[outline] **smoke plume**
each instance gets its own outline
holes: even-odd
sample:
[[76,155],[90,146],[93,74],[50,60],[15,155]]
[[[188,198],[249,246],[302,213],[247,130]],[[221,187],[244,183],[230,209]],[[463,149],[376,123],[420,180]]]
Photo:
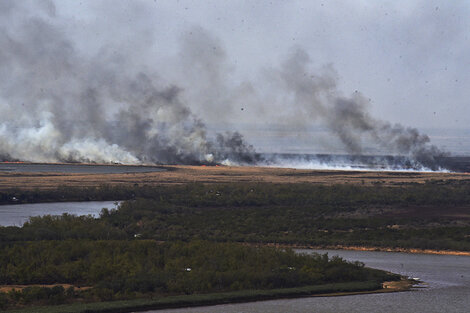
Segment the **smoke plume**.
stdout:
[[207,138],[205,125],[180,98],[182,90],[177,86],[167,84],[159,79],[157,74],[148,69],[136,71],[125,55],[101,50],[100,55],[88,57],[80,54],[66,34],[48,21],[54,18],[53,4],[49,3],[48,10],[42,10],[43,17],[36,15],[31,16],[12,1],[2,2],[2,11],[6,18],[2,19],[0,31],[0,65],[2,81],[0,88],[0,154],[16,159],[48,162],[53,161],[147,163],[182,163],[221,162],[232,160],[238,163],[253,162],[255,150],[247,144],[239,133],[217,134],[217,140],[213,142]]
[[342,96],[336,87],[336,74],[330,68],[319,76],[309,72],[310,59],[307,53],[300,49],[296,49],[284,63],[279,74],[279,82],[285,92],[291,94],[296,104],[302,108],[304,115],[314,120],[320,120],[342,143],[350,155],[362,155],[364,142],[371,142],[378,147],[390,151],[395,154],[407,157],[405,166],[409,168],[439,170],[442,166],[441,161],[447,154],[431,144],[428,136],[420,133],[417,129],[403,126],[399,124],[393,124],[371,117],[368,112],[368,100],[357,91],[349,97]]
[[[139,61],[141,54],[151,48],[152,41],[141,38],[137,41],[138,47],[127,45],[104,45],[90,52],[84,52],[77,48],[77,42],[59,23],[53,1],[38,2],[28,8],[23,2],[5,0],[0,3],[0,154],[1,158],[47,162],[106,162],[172,164],[224,163],[231,164],[264,164],[275,165],[273,161],[256,153],[254,148],[246,142],[240,132],[221,132],[210,137],[200,114],[206,107],[208,117],[225,122],[247,105],[254,113],[246,120],[258,123],[282,122],[285,128],[322,124],[341,141],[347,153],[354,155],[363,155],[365,141],[407,158],[407,167],[418,169],[427,168],[435,170],[442,167],[438,160],[445,154],[429,143],[429,138],[413,129],[375,119],[368,114],[368,100],[358,92],[346,98],[339,92],[336,85],[338,77],[330,65],[312,72],[308,54],[301,49],[295,49],[280,66],[263,70],[263,78],[255,82],[232,83],[229,78],[231,68],[221,42],[202,29],[196,27],[181,39],[181,46],[175,67],[173,77],[162,76],[157,67]],[[136,36],[147,36],[136,31]]]

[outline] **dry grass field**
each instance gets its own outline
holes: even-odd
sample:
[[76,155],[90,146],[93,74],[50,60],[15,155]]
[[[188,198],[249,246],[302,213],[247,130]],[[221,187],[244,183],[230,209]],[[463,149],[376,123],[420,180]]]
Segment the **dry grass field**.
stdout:
[[23,189],[37,189],[42,190],[56,188],[60,186],[97,186],[105,184],[114,185],[147,185],[180,184],[199,182],[200,183],[259,182],[282,183],[305,183],[330,185],[337,184],[354,184],[369,185],[396,186],[413,183],[423,183],[430,180],[442,180],[443,182],[453,180],[470,180],[470,173],[407,172],[350,171],[316,170],[306,170],[282,168],[254,167],[199,166],[162,166],[164,171],[157,172],[110,174],[66,173],[50,173],[0,172],[0,191],[14,188]]

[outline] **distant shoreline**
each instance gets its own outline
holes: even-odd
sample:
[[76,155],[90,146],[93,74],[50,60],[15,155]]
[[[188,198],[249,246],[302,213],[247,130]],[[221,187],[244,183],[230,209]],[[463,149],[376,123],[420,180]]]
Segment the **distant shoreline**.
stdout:
[[449,255],[462,256],[470,256],[470,251],[443,250],[435,249],[402,248],[379,247],[373,246],[374,247],[360,246],[345,246],[341,245],[325,246],[304,245],[292,244],[284,244],[268,243],[267,246],[286,247],[297,249],[327,250],[340,250],[363,251],[392,252],[419,254]]

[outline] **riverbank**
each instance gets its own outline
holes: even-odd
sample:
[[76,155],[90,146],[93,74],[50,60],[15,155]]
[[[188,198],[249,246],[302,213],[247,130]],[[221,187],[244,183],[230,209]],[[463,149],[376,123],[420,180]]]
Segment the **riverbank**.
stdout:
[[271,243],[266,246],[284,247],[288,247],[294,249],[302,249],[325,250],[341,250],[364,251],[369,251],[392,252],[408,253],[417,254],[422,254],[445,255],[470,256],[470,251],[441,250],[433,249],[402,248],[396,247],[397,248],[381,247],[351,246],[336,245],[330,246],[301,245],[293,244],[289,245],[279,244],[275,244]]
[[335,255],[348,260],[357,260],[372,268],[376,268],[422,279],[425,283],[416,285],[408,292],[375,293],[356,296],[322,297],[307,297],[292,299],[254,302],[194,308],[157,311],[149,311],[145,313],[220,313],[259,312],[282,313],[289,312],[306,313],[313,312],[358,313],[368,312],[373,313],[393,312],[398,313],[420,312],[439,313],[443,312],[454,313],[467,312],[470,305],[470,264],[467,257],[461,257],[442,255],[391,253],[367,251],[338,251],[329,251],[330,257]]
[[447,255],[470,256],[470,251],[461,251],[443,250],[423,249],[419,249],[393,248],[371,247],[352,246],[348,247],[337,246],[333,249],[338,250],[340,249],[344,250],[367,251],[371,251],[394,252],[411,253],[420,254],[424,254]]
[[374,281],[329,284],[292,288],[265,290],[248,290],[222,293],[204,294],[180,296],[173,296],[157,299],[139,299],[124,301],[101,302],[95,303],[78,303],[67,305],[36,307],[6,311],[17,313],[57,313],[61,312],[76,313],[94,313],[117,312],[123,313],[141,311],[214,305],[283,299],[307,297],[325,297],[355,295],[377,293],[398,292],[410,290],[413,285],[413,281],[405,279],[400,281],[379,283]]
[[91,289],[93,287],[81,287],[69,284],[32,284],[28,285],[0,285],[0,292],[4,292],[5,293],[9,292],[13,290],[17,291],[21,291],[27,288],[36,287],[43,288],[47,288],[51,289],[55,287],[61,287],[65,289],[72,288],[76,291],[82,291]]

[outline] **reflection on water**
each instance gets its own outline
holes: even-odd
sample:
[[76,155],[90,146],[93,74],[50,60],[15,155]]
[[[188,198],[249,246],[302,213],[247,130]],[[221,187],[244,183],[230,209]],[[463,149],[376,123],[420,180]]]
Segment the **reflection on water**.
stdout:
[[[426,289],[416,289],[410,292],[360,295],[336,297],[312,297],[295,299],[264,301],[247,303],[167,310],[151,311],[147,312],[188,313],[206,313],[215,312],[240,313],[244,312],[251,313],[271,312],[275,313],[294,312],[302,313],[307,312],[339,312],[350,313],[375,312],[379,313],[402,312],[458,313],[470,311],[470,257],[464,256],[430,255],[383,252],[328,250],[317,251],[323,253],[328,252],[329,256],[338,255],[348,260],[358,260],[364,262],[367,266],[386,270],[410,276],[420,278],[430,285]],[[312,250],[299,250],[299,252],[312,253]]]
[[49,203],[24,204],[6,205],[0,205],[0,226],[21,226],[28,220],[30,216],[55,215],[61,215],[65,213],[77,215],[91,215],[97,218],[102,208],[115,209],[117,202],[111,201],[91,201],[89,202],[71,202]]

